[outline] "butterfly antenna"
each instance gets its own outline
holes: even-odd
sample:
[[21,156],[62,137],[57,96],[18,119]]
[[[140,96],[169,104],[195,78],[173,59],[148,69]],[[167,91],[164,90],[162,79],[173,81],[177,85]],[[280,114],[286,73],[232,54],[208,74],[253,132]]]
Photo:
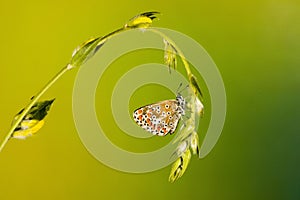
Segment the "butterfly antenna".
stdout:
[[182,86],[182,82],[181,82],[178,87],[176,91],[177,95],[178,94],[180,89]]
[[178,91],[177,94],[180,94],[190,86],[188,85],[187,85],[179,91],[179,90],[182,85],[182,84],[181,82],[180,86],[177,91]]

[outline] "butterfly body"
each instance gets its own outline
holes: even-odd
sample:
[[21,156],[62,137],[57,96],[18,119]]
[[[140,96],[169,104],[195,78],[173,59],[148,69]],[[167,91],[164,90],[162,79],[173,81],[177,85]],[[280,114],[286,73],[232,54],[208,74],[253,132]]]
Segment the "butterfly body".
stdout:
[[178,123],[181,118],[185,113],[185,100],[179,93],[175,100],[166,100],[156,103],[147,105],[142,107],[135,110],[133,116],[135,122],[145,130],[155,135],[164,136],[170,133],[170,134],[174,133],[177,127]]

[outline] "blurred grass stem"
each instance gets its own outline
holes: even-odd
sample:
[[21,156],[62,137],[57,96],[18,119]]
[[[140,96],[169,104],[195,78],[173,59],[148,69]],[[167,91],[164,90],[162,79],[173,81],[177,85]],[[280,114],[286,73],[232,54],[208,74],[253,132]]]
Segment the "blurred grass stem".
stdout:
[[1,143],[0,148],[0,152],[1,152],[8,141],[11,137],[12,134],[16,128],[32,107],[40,98],[60,77],[66,72],[69,70],[69,64],[63,68],[47,83],[34,97],[31,101],[25,108],[24,110],[12,125],[10,129],[4,139]]

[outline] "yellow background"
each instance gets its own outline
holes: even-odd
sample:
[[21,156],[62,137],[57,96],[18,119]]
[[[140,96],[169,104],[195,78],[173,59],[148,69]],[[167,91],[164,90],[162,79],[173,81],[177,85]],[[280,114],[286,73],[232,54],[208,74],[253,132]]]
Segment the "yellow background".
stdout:
[[[170,166],[155,172],[144,174],[128,174],[113,170],[100,163],[88,153],[78,137],[72,117],[72,89],[77,69],[67,73],[47,92],[43,99],[56,98],[45,125],[36,137],[24,141],[11,140],[0,154],[0,199],[149,199],[300,199],[299,148],[299,90],[300,74],[299,65],[300,29],[299,25],[300,17],[299,2],[290,0],[220,1],[160,1],[156,0],[146,1],[95,1],[0,1],[0,20],[1,24],[0,41],[1,46],[0,53],[0,90],[1,94],[0,109],[0,134],[2,139],[11,124],[12,118],[47,81],[68,62],[74,47],[92,36],[104,35],[124,24],[129,18],[143,11],[157,10],[163,13],[154,25],[176,30],[186,34],[198,41],[209,53],[216,63],[223,77],[227,93],[228,107],[226,123],[219,141],[213,150],[206,158],[199,160],[193,158],[185,175],[175,185],[167,182]],[[112,136],[113,142],[118,142],[118,138]],[[160,89],[154,86],[150,88],[154,91]],[[143,63],[143,57],[139,57],[139,61]],[[173,96],[170,92],[166,96]]]

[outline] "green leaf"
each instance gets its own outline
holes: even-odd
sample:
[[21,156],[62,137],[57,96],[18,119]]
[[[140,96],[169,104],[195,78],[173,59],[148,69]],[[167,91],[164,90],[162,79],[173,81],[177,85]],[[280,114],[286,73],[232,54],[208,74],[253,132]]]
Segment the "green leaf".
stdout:
[[173,165],[171,171],[169,178],[169,181],[173,183],[174,182],[184,174],[186,170],[189,163],[191,157],[191,153],[189,149],[187,149],[177,160]]
[[106,41],[106,39],[102,39],[102,37],[96,37],[98,38],[93,38],[88,40],[82,44],[80,45],[73,51],[72,58],[70,62],[70,68],[78,67],[85,63],[88,59],[89,59],[103,46]]
[[176,54],[177,56],[177,51],[175,47],[166,39],[164,38],[163,40],[165,45],[164,58],[165,63],[169,68],[169,72],[171,68],[172,68],[176,69],[177,65],[177,59]]
[[[20,139],[24,139],[36,133],[44,124],[44,119],[48,113],[48,110],[49,112],[51,106],[55,99],[51,99],[53,100],[48,100],[35,103],[19,124],[15,129],[11,137]],[[22,113],[24,110],[23,108],[15,117],[12,123],[13,124],[18,118]]]
[[202,101],[203,97],[203,96],[200,88],[198,84],[197,78],[192,74],[189,78],[190,80],[190,82],[194,91],[195,94],[199,93],[199,94],[201,98]]
[[195,111],[198,116],[202,117],[204,114],[204,106],[199,98],[196,96],[195,99]]
[[191,136],[191,140],[190,144],[192,151],[195,156],[196,153],[199,157],[199,143],[198,134],[195,132],[193,132]]
[[157,18],[157,16],[155,15],[159,14],[159,12],[153,11],[151,12],[145,12],[135,16],[136,17],[131,18],[128,23],[123,27],[128,28],[147,28],[152,25],[153,20]]

